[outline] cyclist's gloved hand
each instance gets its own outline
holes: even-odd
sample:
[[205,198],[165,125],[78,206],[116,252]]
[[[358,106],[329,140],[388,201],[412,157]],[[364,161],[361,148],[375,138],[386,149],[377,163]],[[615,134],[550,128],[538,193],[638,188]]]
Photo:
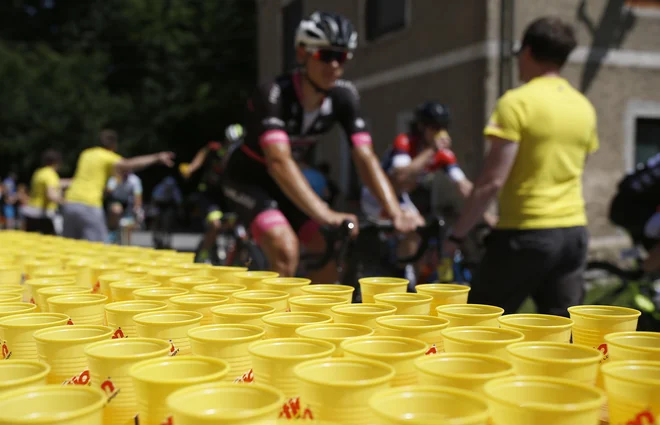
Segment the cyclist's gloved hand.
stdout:
[[418,211],[411,210],[407,210],[403,209],[396,216],[392,218],[392,223],[394,227],[398,232],[405,233],[409,233],[415,231],[419,227],[424,226],[425,222],[423,218]]
[[353,214],[343,213],[329,210],[328,214],[324,217],[324,222],[320,224],[331,227],[339,227],[345,221],[351,221],[354,225],[352,232],[353,237],[357,236],[359,232],[357,216]]
[[436,153],[430,166],[431,170],[436,170],[441,168],[445,168],[457,164],[457,159],[455,155],[451,150],[447,149],[439,149]]

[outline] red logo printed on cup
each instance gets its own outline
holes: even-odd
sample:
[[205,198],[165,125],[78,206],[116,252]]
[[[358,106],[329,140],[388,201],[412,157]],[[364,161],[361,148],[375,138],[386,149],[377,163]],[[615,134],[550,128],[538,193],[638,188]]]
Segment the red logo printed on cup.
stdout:
[[84,385],[82,386],[90,385],[90,374],[89,372],[86,368],[83,372],[78,375],[76,375],[66,381],[62,384],[63,386],[68,385]]
[[33,297],[31,297],[29,303],[37,305],[36,304],[36,303]]
[[100,292],[100,281],[97,281],[95,285],[93,286],[92,293],[96,293]]
[[172,416],[169,416],[167,419],[160,423],[162,424],[159,425],[172,425],[174,424]]
[[649,425],[656,424],[657,422],[653,414],[649,408],[637,414],[633,420],[628,421],[625,425]]
[[254,381],[254,377],[252,368],[249,371],[244,374],[240,377],[236,378],[233,383],[250,383]]
[[2,346],[1,348],[2,352],[2,356],[5,361],[11,357],[11,352],[8,347],[6,341],[3,340]]
[[314,418],[312,413],[309,408],[301,409],[300,397],[295,397],[297,398],[292,398],[285,402],[280,413],[279,418],[282,419],[306,419],[313,420]]
[[112,337],[112,339],[118,339],[125,338],[125,336],[120,326],[114,333]]
[[426,355],[437,354],[437,349],[435,344],[433,344],[425,354]]
[[175,356],[179,351],[180,350],[176,348],[172,340],[171,339],[169,340],[170,346],[170,356]]
[[67,325],[74,325],[74,324],[71,318],[69,318],[67,322]]
[[603,357],[600,362],[602,362],[601,363],[609,358],[608,351],[608,347],[606,343],[604,343],[600,345],[596,348],[603,354]]
[[120,389],[116,388],[112,382],[110,377],[109,376],[106,380],[101,383],[100,388],[105,392],[108,397],[108,402],[112,400],[119,393]]

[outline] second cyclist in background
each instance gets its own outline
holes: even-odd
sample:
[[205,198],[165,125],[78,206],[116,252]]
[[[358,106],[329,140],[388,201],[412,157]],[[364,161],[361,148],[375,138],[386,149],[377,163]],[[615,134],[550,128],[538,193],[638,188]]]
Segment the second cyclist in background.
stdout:
[[143,189],[141,180],[136,174],[129,172],[120,172],[110,178],[107,183],[106,190],[108,230],[108,243],[130,244],[130,235],[132,229],[144,221],[143,198]]

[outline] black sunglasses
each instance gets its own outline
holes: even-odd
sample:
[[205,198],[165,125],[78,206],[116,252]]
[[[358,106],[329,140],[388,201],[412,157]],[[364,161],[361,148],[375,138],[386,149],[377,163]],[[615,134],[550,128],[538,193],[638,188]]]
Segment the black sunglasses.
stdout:
[[312,57],[325,63],[331,63],[336,61],[340,64],[345,63],[351,56],[350,52],[345,51],[325,49],[319,49],[312,52]]

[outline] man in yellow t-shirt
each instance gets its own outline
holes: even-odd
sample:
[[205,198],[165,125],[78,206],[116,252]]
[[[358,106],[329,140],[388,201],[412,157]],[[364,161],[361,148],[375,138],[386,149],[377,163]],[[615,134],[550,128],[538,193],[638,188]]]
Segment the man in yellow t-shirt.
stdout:
[[103,195],[108,179],[115,174],[133,172],[157,163],[161,163],[169,167],[173,165],[172,159],[175,155],[170,152],[164,152],[125,159],[116,153],[118,142],[118,136],[114,130],[107,129],[100,132],[100,146],[89,148],[83,151],[79,157],[75,173],[65,197],[65,202],[63,206],[63,236],[76,239],[85,239],[91,241],[105,242],[107,238],[107,230],[103,208]]
[[36,170],[32,177],[30,185],[30,198],[28,204],[21,209],[25,219],[25,230],[29,232],[36,232],[44,234],[56,234],[53,219],[58,206],[61,202],[61,192],[60,179],[58,173],[58,169],[61,163],[61,154],[57,151],[50,149],[42,153],[42,167]]
[[507,92],[499,101],[484,131],[491,144],[484,168],[466,205],[445,246],[446,251],[453,252],[499,193],[500,221],[487,241],[485,256],[472,284],[470,302],[501,306],[508,313],[515,313],[528,296],[532,297],[540,313],[567,315],[567,307],[582,303],[584,294],[582,275],[585,266],[588,240],[582,184],[582,177],[587,156],[598,149],[596,114],[590,102],[558,74],[577,43],[571,26],[556,18],[541,18],[530,24],[525,32],[518,58],[520,78],[527,84]]

